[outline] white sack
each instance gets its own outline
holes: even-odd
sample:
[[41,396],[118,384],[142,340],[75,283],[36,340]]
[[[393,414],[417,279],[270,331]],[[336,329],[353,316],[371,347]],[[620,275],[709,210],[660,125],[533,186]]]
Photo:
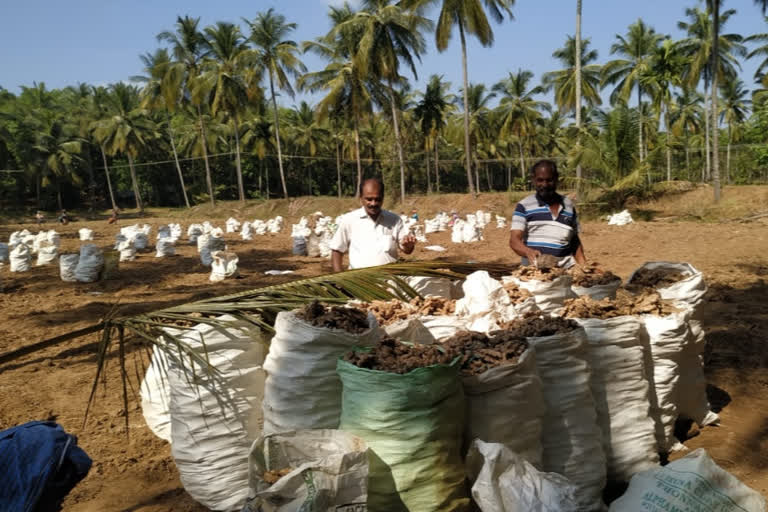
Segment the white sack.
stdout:
[[506,227],[507,218],[497,215],[496,215],[496,226],[498,229],[502,229]]
[[157,228],[157,234],[156,239],[159,240],[165,238],[169,239],[172,237],[171,232],[171,228],[167,225],[162,225]]
[[424,325],[418,316],[413,316],[403,320],[397,321],[382,327],[385,333],[390,337],[417,344],[433,344],[437,341],[431,333]]
[[619,226],[628,224],[633,222],[632,217],[628,210],[624,210],[620,212],[609,216],[608,217],[608,224],[611,225],[619,225]]
[[473,485],[471,490],[473,499],[482,512],[577,512],[581,510],[576,499],[576,487],[564,476],[554,473],[541,472],[521,456],[499,443],[487,443],[477,439],[472,445],[466,460],[468,476]]
[[566,299],[574,298],[575,296],[571,288],[572,284],[572,277],[569,275],[562,275],[551,281],[527,280],[523,280],[513,276],[506,276],[501,280],[506,283],[508,280],[516,284],[521,288],[528,290],[532,294],[537,305],[543,313],[552,313],[563,306]]
[[59,256],[60,277],[62,281],[69,282],[76,282],[77,280],[75,272],[79,259],[79,253],[64,253]]
[[434,233],[440,231],[439,226],[439,221],[440,220],[436,219],[425,220],[425,228],[424,230],[425,234],[429,234]]
[[252,224],[248,222],[244,222],[242,225],[241,232],[240,232],[242,240],[247,241],[249,241],[253,239],[253,235]]
[[580,327],[570,332],[543,337],[527,338],[535,350],[538,370],[543,383],[542,387],[546,409],[543,425],[542,441],[543,447],[543,470],[562,474],[577,486],[576,496],[582,510],[600,510],[602,506],[602,492],[606,482],[606,459],[602,444],[602,432],[597,423],[597,414],[590,386],[591,373],[586,352],[587,341],[584,329]]
[[705,336],[700,320],[690,319],[688,323],[691,337],[681,352],[679,385],[676,402],[678,415],[692,420],[701,426],[719,423],[719,416],[710,410],[710,406],[706,393],[706,378],[704,374],[704,367],[703,354],[705,347]]
[[51,263],[55,260],[58,255],[58,248],[47,240],[43,240],[38,247],[38,255],[36,265],[38,266],[45,265]]
[[92,241],[93,239],[93,231],[90,229],[86,228],[82,228],[78,230],[80,242],[81,241]]
[[58,248],[60,247],[60,235],[54,230],[49,230],[47,233],[47,241],[51,243],[53,245]]
[[310,257],[321,257],[320,242],[320,237],[313,232],[307,237],[307,255]]
[[447,299],[451,299],[453,286],[453,282],[449,278],[419,276],[403,277],[408,285],[423,297],[430,297],[428,296],[441,297]]
[[203,229],[202,225],[198,224],[189,225],[187,230],[187,234],[190,244],[195,245],[199,236],[203,234]]
[[462,284],[463,298],[456,301],[456,314],[465,320],[469,330],[480,332],[488,332],[498,329],[501,323],[511,320],[525,313],[535,311],[537,308],[534,300],[529,298],[517,304],[513,304],[502,284],[493,278],[485,271],[476,271],[468,276]]
[[462,377],[465,396],[467,422],[465,432],[466,447],[475,439],[502,444],[535,466],[542,467],[542,422],[546,411],[542,391],[542,383],[537,370],[534,350],[530,347],[520,357],[517,363],[494,367],[480,374]]
[[354,347],[372,346],[381,336],[374,315],[368,314],[369,329],[360,334],[355,334],[342,330],[313,326],[301,319],[293,312],[279,312],[276,319],[275,332],[264,366],[267,373],[263,406],[264,416],[264,432],[268,434],[303,429],[338,428],[341,411],[341,382],[336,371],[337,359]]
[[75,276],[78,282],[94,282],[98,280],[102,268],[104,264],[104,259],[102,250],[94,244],[85,244],[80,247],[80,254],[77,266],[75,270]]
[[662,298],[682,302],[692,306],[697,306],[702,300],[707,290],[707,287],[701,272],[691,265],[687,263],[657,262],[647,262],[631,274],[628,282],[631,283],[634,277],[637,272],[644,269],[653,270],[667,270],[671,272],[679,272],[686,276],[684,279],[666,287],[656,288]]
[[133,240],[129,239],[130,240],[123,240],[118,242],[115,248],[120,252],[119,261],[122,262],[127,261],[131,261],[135,260],[136,255],[136,251]]
[[239,511],[245,503],[248,492],[248,463],[247,454],[253,441],[261,434],[259,402],[263,396],[264,375],[262,365],[267,350],[259,329],[252,324],[224,316],[216,318],[220,322],[228,322],[226,327],[210,326],[201,324],[192,329],[175,332],[202,358],[208,357],[209,364],[219,371],[214,374],[196,365],[193,381],[188,355],[182,361],[174,350],[175,345],[166,341],[170,350],[167,354],[169,366],[167,376],[170,388],[171,450],[183,487],[196,501],[213,510]]
[[240,229],[241,223],[237,220],[231,217],[226,221],[225,225],[227,234],[228,233],[235,233]]
[[212,262],[211,266],[212,270],[209,280],[213,282],[218,282],[230,277],[236,277],[238,274],[238,269],[237,265],[239,260],[237,256],[234,252],[220,251],[211,252]]
[[419,318],[422,324],[436,341],[441,341],[453,336],[461,331],[469,330],[467,321],[455,315],[427,315]]
[[0,243],[0,264],[5,263],[9,261],[9,248],[8,244],[2,243]]
[[588,343],[587,351],[592,372],[591,387],[597,414],[597,421],[603,433],[603,446],[607,461],[608,477],[613,480],[628,481],[634,474],[659,465],[658,448],[655,433],[655,424],[651,415],[650,386],[647,373],[653,370],[646,367],[650,349],[647,345],[642,320],[631,315],[607,319],[575,319],[585,330]]
[[731,474],[719,467],[710,457],[704,449],[700,448],[666,466],[653,469],[638,474],[633,477],[625,494],[613,502],[610,507],[610,512],[641,511],[678,511],[757,512],[766,512],[766,500],[757,492],[744,484]]
[[13,249],[10,253],[10,272],[25,272],[30,270],[31,266],[31,252],[29,247],[25,243],[20,243],[13,248]]
[[141,385],[140,390],[142,413],[147,425],[156,436],[170,443],[172,441],[171,432],[170,399],[170,385],[168,379],[168,360],[164,351],[153,347],[152,357]]
[[136,232],[133,236],[132,240],[134,248],[138,251],[145,250],[148,246],[149,242],[148,237],[149,236],[142,232]]
[[156,258],[171,256],[175,255],[175,250],[174,243],[170,237],[165,237],[157,240],[156,245]]
[[[338,430],[301,430],[260,437],[252,446],[249,457],[249,500],[242,512],[295,512],[301,510],[317,512],[347,512],[363,511],[367,510],[369,464],[367,444],[357,436]],[[291,467],[292,471],[273,484],[265,482],[261,476],[267,471],[275,471]]]
[[618,279],[609,283],[601,285],[596,285],[589,287],[583,287],[575,285],[572,285],[572,290],[575,295],[578,296],[586,295],[595,300],[601,300],[605,298],[610,298],[612,299],[616,297],[616,292],[622,283],[621,279]]
[[482,231],[482,226],[481,226],[474,222],[466,222],[463,226],[463,242],[468,243],[472,243],[477,242],[483,240]]
[[464,243],[464,226],[465,222],[461,219],[457,219],[454,223],[452,228],[451,239],[452,243]]
[[182,234],[182,229],[180,224],[176,223],[170,223],[169,226],[171,234],[171,238],[173,242],[174,243],[175,243],[181,238]]

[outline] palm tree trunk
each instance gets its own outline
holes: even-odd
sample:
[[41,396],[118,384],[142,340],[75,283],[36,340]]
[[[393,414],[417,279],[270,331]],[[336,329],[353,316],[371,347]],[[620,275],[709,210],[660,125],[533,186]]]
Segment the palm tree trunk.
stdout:
[[638,100],[638,108],[639,130],[639,136],[638,140],[639,148],[639,156],[641,163],[644,159],[644,155],[643,152],[644,148],[643,139],[643,125],[642,102],[642,94],[641,89],[639,83],[637,84]]
[[[577,0],[576,26],[575,43],[575,84],[576,106],[575,118],[577,133],[577,139],[576,143],[578,148],[580,141],[581,115],[581,77],[582,73],[581,66],[581,24],[582,0]],[[581,189],[582,168],[580,162],[576,168],[577,190]]]
[[730,166],[731,156],[732,132],[731,124],[729,122],[728,127],[728,140],[726,162],[726,184],[730,184],[731,178],[731,170]]
[[36,200],[37,208],[40,209],[41,207],[41,182],[42,178],[40,174],[36,174],[35,178],[36,192]]
[[360,189],[362,182],[362,170],[360,154],[360,147],[359,124],[359,120],[357,114],[355,114],[354,119],[354,132],[355,150],[355,154],[357,169],[357,184],[355,193],[355,197],[360,197]]
[[336,155],[337,177],[337,186],[338,198],[341,199],[342,195],[341,171],[341,155],[339,142],[337,139],[336,144]]
[[94,207],[95,199],[95,194],[96,184],[90,148],[91,147],[85,146],[86,160],[87,169],[89,181],[88,189],[89,203],[89,211],[93,211]]
[[478,166],[479,168],[479,163],[476,163],[478,164],[474,166],[474,175],[476,182],[476,191],[478,195],[480,192],[480,186],[479,171]]
[[460,20],[458,24],[460,34],[462,51],[463,90],[464,116],[464,137],[466,161],[466,170],[469,189],[469,193],[475,195],[476,193],[473,185],[471,159],[471,152],[469,126],[469,111],[468,96],[469,90],[467,64],[467,54],[465,37],[463,24]]
[[393,85],[391,79],[389,83],[391,107],[393,120],[395,140],[398,153],[398,156],[400,171],[401,204],[404,204],[405,200],[405,170],[403,149],[400,137],[398,110],[396,104],[396,99]]
[[485,170],[486,178],[488,185],[489,192],[494,190],[493,189],[489,169],[489,165],[487,161],[484,165]]
[[670,136],[669,108],[668,104],[665,110],[666,139],[666,149],[667,171],[667,181],[671,181],[671,159]]
[[243,180],[241,164],[240,147],[239,136],[239,121],[236,112],[233,117],[236,146],[236,166],[239,198],[241,202],[245,203],[245,197]]
[[438,140],[437,135],[435,136],[434,145],[435,158],[434,163],[435,171],[436,185],[436,189],[437,193],[440,193],[440,184],[439,163]]
[[107,183],[109,193],[111,201],[112,207],[113,209],[117,209],[117,203],[116,203],[112,187],[106,156],[103,145],[100,145],[100,148],[103,160]]
[[687,127],[684,128],[685,142],[685,150],[686,164],[686,168],[687,180],[690,181],[690,159],[689,140],[688,131]]
[[[710,153],[710,122],[709,111],[705,100],[705,145],[706,165],[705,169],[704,178],[702,181],[709,181],[711,172]],[[705,90],[705,99],[707,95],[708,91],[709,90]]]
[[520,169],[521,177],[525,179],[525,165],[523,151],[522,142],[520,139],[518,142],[519,155],[520,163]]
[[63,203],[62,199],[61,192],[60,180],[54,174],[54,180],[56,185],[57,197],[57,201],[59,210],[63,210]]
[[259,195],[262,196],[263,192],[263,181],[264,167],[264,163],[263,159],[259,158],[259,164],[258,185]]
[[166,109],[166,115],[168,126],[169,137],[171,144],[173,154],[175,163],[179,177],[184,200],[187,208],[190,208],[190,204],[188,198],[182,172],[178,158],[177,150],[176,150],[171,124],[171,119],[169,114]]
[[427,194],[431,194],[431,188],[430,167],[430,159],[429,155],[430,153],[428,145],[428,138],[425,138],[425,146],[426,168],[427,190]]
[[276,144],[277,148],[279,169],[284,198],[288,198],[287,188],[285,178],[282,160],[281,144],[280,140],[279,125],[279,119],[273,82],[273,75],[271,69],[269,73],[270,83],[270,89],[272,96],[273,108],[274,112],[275,132]]
[[721,195],[721,188],[719,168],[719,147],[718,118],[717,120],[718,108],[717,88],[718,82],[718,66],[719,12],[720,0],[712,0],[713,22],[712,60],[712,77],[711,92],[712,114],[712,146],[713,150],[712,159],[712,176],[715,202],[719,202]]
[[508,183],[507,190],[509,191],[511,190],[512,176],[513,159],[511,158],[510,157],[507,168],[507,173]]
[[206,173],[206,182],[212,207],[215,207],[215,200],[210,167],[208,159],[206,135],[204,125],[201,107],[197,106],[201,136],[201,144],[203,152],[204,161]]
[[132,182],[132,186],[134,191],[135,196],[136,206],[140,214],[143,213],[143,206],[134,165],[133,157],[130,153],[126,153],[129,163],[130,173]]

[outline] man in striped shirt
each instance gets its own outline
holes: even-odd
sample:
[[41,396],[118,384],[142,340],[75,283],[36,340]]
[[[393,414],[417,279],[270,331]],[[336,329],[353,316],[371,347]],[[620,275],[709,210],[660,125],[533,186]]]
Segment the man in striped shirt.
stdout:
[[556,163],[550,160],[540,160],[531,168],[532,180],[536,193],[526,197],[517,204],[511,224],[510,248],[521,257],[524,265],[534,262],[539,255],[546,254],[559,258],[561,266],[569,267],[576,262],[583,264],[586,260],[581,242],[578,235],[579,227],[576,211],[572,201],[568,198],[557,193],[558,175]]

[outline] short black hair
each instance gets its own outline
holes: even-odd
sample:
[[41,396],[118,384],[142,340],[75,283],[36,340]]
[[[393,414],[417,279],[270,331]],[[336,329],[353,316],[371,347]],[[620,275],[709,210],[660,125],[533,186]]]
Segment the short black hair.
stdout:
[[380,188],[381,194],[383,198],[385,190],[382,180],[378,178],[369,178],[364,180],[360,184],[358,195],[360,197],[362,197],[364,188],[367,183],[372,182],[377,183]]
[[559,175],[556,162],[552,160],[546,159],[542,159],[534,163],[530,170],[530,175],[532,179],[535,175],[537,169],[545,167],[551,169],[556,179]]

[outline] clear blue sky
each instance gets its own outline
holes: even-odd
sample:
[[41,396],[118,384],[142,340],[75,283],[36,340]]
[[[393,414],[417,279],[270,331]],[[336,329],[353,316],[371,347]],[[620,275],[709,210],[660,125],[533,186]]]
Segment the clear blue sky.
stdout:
[[[20,86],[44,81],[49,88],[57,88],[82,82],[97,85],[106,85],[142,73],[138,55],[155,49],[158,45],[154,36],[163,30],[172,29],[177,15],[201,16],[201,27],[223,20],[242,24],[241,17],[253,18],[260,11],[273,7],[299,26],[293,37],[298,41],[311,39],[328,32],[327,8],[330,0],[309,0],[257,1],[229,0],[218,2],[194,0],[67,0],[2,0],[0,18],[0,86],[18,94]],[[468,49],[470,80],[490,85],[519,68],[532,70],[539,80],[542,73],[560,67],[551,54],[557,48],[563,46],[566,36],[574,33],[576,1],[572,0],[517,0],[514,10],[515,20],[494,26],[496,42],[492,48],[483,48],[472,39]],[[625,33],[628,25],[640,17],[658,32],[677,38],[683,35],[676,27],[677,21],[684,19],[684,8],[703,4],[698,0],[583,0],[583,37],[591,38],[593,48],[599,50],[599,63],[610,59],[609,49],[617,33]],[[428,53],[423,57],[415,87],[421,89],[431,73],[443,74],[457,91],[461,83],[460,48],[457,35],[445,53],[437,53],[430,33]],[[747,35],[758,32],[768,32],[768,26],[752,0],[729,0],[724,7],[738,9],[725,31]],[[756,59],[743,63],[742,79],[752,88],[752,76],[758,64]],[[303,59],[310,70],[320,69],[325,63],[316,57],[307,54]],[[298,95],[295,100],[284,96],[280,101],[288,107],[303,98]]]

